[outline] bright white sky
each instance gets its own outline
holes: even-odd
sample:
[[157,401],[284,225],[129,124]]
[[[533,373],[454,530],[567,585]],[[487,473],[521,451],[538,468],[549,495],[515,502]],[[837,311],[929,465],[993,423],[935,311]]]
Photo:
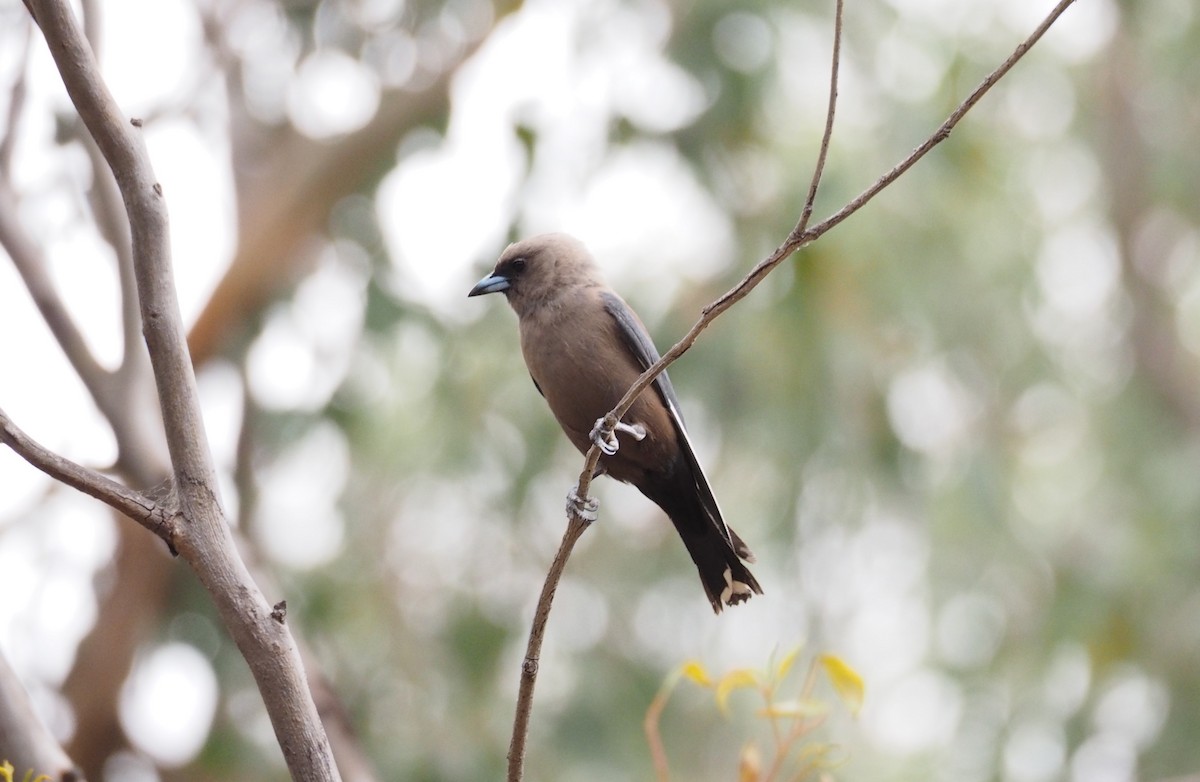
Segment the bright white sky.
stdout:
[[[670,144],[644,140],[609,155],[606,120],[618,114],[649,130],[667,132],[687,125],[708,104],[704,86],[659,54],[668,29],[654,6],[532,0],[492,37],[454,83],[454,113],[446,138],[407,158],[381,184],[377,205],[399,284],[452,319],[462,317],[463,293],[489,263],[515,216],[527,233],[561,229],[582,237],[622,286],[707,275],[738,260],[731,222]],[[202,50],[199,26],[189,0],[103,0],[103,65],[113,91],[132,117],[195,92],[202,109],[218,111],[199,125],[183,119],[154,122],[145,133],[171,212],[174,260],[185,319],[195,318],[233,252],[233,207],[219,86],[193,84]],[[921,542],[883,514],[852,537],[834,530],[804,555],[803,570],[844,584],[848,647],[879,689],[865,725],[883,743],[911,752],[940,745],[952,738],[962,694],[923,664],[934,642],[980,665],[1000,629],[969,625],[979,613],[950,611],[935,621],[925,606]],[[0,645],[53,716],[47,688],[67,673],[73,643],[93,621],[92,573],[109,558],[113,540],[108,513],[88,499],[58,493],[45,500],[49,481],[0,448],[0,524],[45,503],[30,523],[11,525],[0,536],[0,571],[9,585],[0,604]],[[29,93],[12,180],[23,196],[22,219],[46,251],[62,293],[100,357],[111,364],[119,359],[117,292],[109,253],[82,214],[83,161],[53,145],[53,116],[68,106],[49,58],[36,35]],[[29,300],[10,263],[0,266],[0,406],[44,444],[87,465],[103,466],[114,458],[112,440]],[[872,84],[904,100],[921,101],[935,89],[947,66],[919,34],[925,24],[973,35],[999,21],[1023,36],[1050,3],[943,0],[892,0],[903,20],[881,46],[874,74],[847,66],[840,128],[868,132],[872,119],[853,93]],[[294,306],[314,317],[277,313],[250,357],[252,389],[267,406],[316,407],[333,389],[320,361],[349,352],[360,316],[323,324],[319,336],[303,332],[321,313],[354,312],[361,284],[325,267]],[[204,656],[188,645],[170,644],[147,653],[123,700],[127,727],[142,747],[166,764],[185,762],[198,747],[215,710],[215,684]],[[268,57],[249,79],[262,87],[263,111],[282,111],[313,136],[337,135],[367,121],[377,104],[381,84],[355,60],[323,51],[304,62],[294,78]],[[264,543],[273,556],[297,568],[317,564],[337,550],[342,528],[333,503],[345,479],[344,469],[325,470],[325,483],[307,481],[287,456],[264,479]],[[941,365],[933,364],[902,374],[887,399],[899,438],[916,450],[937,453],[954,446],[971,420],[972,402]],[[1040,279],[1065,308],[1087,309],[1106,294],[1112,275],[1092,278],[1091,289],[1070,289],[1060,278],[1078,279],[1080,231],[1087,233],[1090,255],[1112,259],[1102,233],[1083,225],[1048,245]],[[820,46],[787,46],[779,88],[796,103],[779,114],[789,123],[824,106],[822,80],[791,81],[789,74],[824,69],[828,33],[797,18],[780,39]],[[1090,0],[1075,7],[1046,42],[1061,59],[1083,61],[1107,41],[1116,15],[1110,0]],[[773,31],[760,17],[734,12],[718,26],[718,52],[732,68],[762,68]],[[1061,133],[1072,112],[1071,95],[1050,79],[1033,82],[1014,112],[1028,118],[1030,136]],[[239,413],[237,379],[217,374],[204,380],[214,449],[223,464],[232,458]],[[766,596],[757,622],[746,613],[728,618],[758,665],[760,649],[800,642],[803,628],[763,638],[763,616],[790,616],[779,595]],[[20,0],[0,0],[0,101],[5,101],[19,55]],[[539,168],[524,182],[525,153],[511,131],[514,116],[538,118],[541,150],[559,165]],[[287,48],[282,27],[249,3],[257,46]],[[308,462],[304,448],[345,455],[338,435],[320,431],[296,448],[295,463]],[[638,625],[657,628],[670,621],[648,604]],[[1085,154],[1067,159],[1079,176],[1095,175]],[[1073,196],[1064,175],[1051,205]],[[340,296],[347,306],[329,307],[325,296]],[[521,214],[512,214],[519,189],[524,200]]]

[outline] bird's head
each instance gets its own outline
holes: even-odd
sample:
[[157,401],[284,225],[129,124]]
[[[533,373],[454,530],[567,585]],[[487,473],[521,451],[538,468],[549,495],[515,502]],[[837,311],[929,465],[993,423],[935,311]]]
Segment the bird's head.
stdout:
[[468,293],[469,297],[498,292],[503,292],[514,309],[520,314],[529,308],[538,306],[579,287],[600,284],[592,256],[580,241],[568,235],[555,233],[536,236],[510,245],[502,254],[491,273],[479,281]]

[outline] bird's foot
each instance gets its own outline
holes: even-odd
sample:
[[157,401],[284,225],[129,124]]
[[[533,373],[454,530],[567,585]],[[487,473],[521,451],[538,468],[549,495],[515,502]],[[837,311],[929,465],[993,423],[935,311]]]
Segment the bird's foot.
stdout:
[[567,496],[566,509],[568,514],[578,518],[585,522],[591,523],[596,521],[598,517],[599,501],[594,497],[589,497],[585,500],[579,497],[578,490],[578,482],[572,488]]
[[590,434],[590,438],[601,450],[606,455],[611,456],[617,453],[619,446],[617,432],[623,432],[630,435],[637,441],[643,440],[646,436],[646,429],[638,424],[628,424],[619,421],[611,428],[606,425],[606,418],[599,418],[596,422]]

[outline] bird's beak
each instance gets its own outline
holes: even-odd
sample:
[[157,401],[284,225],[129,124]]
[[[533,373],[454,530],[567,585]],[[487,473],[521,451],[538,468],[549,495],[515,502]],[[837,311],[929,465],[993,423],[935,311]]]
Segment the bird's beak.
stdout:
[[493,274],[485,277],[478,282],[468,293],[468,297],[470,297],[508,290],[511,286],[509,279],[505,276]]

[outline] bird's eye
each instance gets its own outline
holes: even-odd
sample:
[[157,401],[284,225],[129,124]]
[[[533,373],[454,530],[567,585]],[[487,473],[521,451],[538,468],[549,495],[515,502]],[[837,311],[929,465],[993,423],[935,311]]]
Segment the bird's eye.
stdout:
[[511,266],[513,270],[519,272],[524,270],[527,263],[526,259],[522,257],[518,257],[512,261]]

